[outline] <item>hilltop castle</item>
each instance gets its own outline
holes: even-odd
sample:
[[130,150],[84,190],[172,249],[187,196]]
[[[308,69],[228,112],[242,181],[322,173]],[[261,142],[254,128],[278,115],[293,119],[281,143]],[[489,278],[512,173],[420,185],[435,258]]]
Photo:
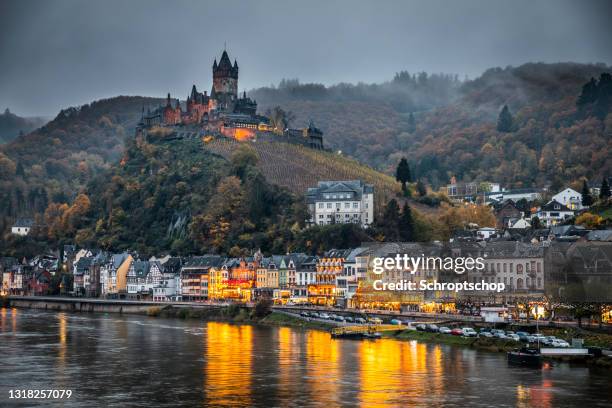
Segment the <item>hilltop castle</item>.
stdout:
[[240,140],[272,139],[302,144],[317,149],[323,149],[323,133],[311,123],[306,129],[278,129],[271,125],[270,119],[265,116],[257,114],[257,102],[246,95],[246,90],[242,95],[238,95],[238,82],[239,68],[236,60],[232,63],[226,50],[224,50],[219,61],[215,59],[212,66],[212,75],[213,79],[210,95],[205,91],[200,93],[194,84],[184,106],[179,99],[173,99],[168,92],[165,105],[151,111],[144,112],[136,132],[145,132],[154,127],[160,127],[169,128],[179,134],[215,135],[234,138]]

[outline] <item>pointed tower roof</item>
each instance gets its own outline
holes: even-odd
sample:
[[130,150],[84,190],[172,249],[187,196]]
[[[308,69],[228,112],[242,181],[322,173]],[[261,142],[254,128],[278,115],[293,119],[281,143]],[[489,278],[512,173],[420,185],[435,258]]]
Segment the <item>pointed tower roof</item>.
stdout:
[[197,89],[195,85],[195,83],[192,87],[191,94],[191,99],[195,100],[197,96]]
[[213,65],[213,69],[216,69],[218,66],[216,58],[215,59]]
[[232,66],[231,62],[227,53],[228,52],[224,50],[222,54],[221,58],[219,62],[219,68],[232,68]]
[[171,95],[169,92],[167,95],[167,106],[171,106]]

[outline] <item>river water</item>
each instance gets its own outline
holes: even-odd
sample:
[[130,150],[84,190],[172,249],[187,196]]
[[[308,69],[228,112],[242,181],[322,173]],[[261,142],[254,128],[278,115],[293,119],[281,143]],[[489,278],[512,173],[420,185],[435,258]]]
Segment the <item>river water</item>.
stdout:
[[[504,354],[483,352],[465,348],[386,339],[361,341],[331,339],[327,332],[137,316],[93,314],[76,314],[19,309],[0,309],[0,405],[47,406],[260,406],[264,407],[313,406],[331,407],[338,406],[409,406],[556,407],[567,406],[600,407],[612,405],[612,376],[610,372],[563,364],[541,369],[508,367]],[[10,389],[72,389],[71,399],[38,401],[9,399]]]

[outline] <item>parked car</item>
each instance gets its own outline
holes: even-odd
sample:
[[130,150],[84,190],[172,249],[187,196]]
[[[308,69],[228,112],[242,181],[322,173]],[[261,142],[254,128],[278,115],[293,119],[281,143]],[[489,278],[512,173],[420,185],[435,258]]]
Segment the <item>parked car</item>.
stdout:
[[451,330],[451,335],[459,336],[463,335],[463,333],[462,329],[458,328],[455,328]]
[[426,329],[426,325],[424,324],[417,324],[416,327],[417,330],[420,331],[425,331]]
[[486,332],[490,332],[491,330],[490,328],[482,327],[484,328],[480,328],[479,331],[481,333]]
[[483,331],[478,334],[478,337],[487,338],[492,338],[493,336],[494,335],[490,333],[492,332],[487,331]]
[[355,319],[355,323],[361,324],[365,324],[366,322],[367,321],[363,318],[360,317],[356,318]]
[[304,311],[299,314],[303,317],[308,317],[310,316],[308,312],[306,311]]
[[515,332],[513,331],[506,331],[506,333],[505,333],[507,336],[511,334],[515,334]]
[[560,339],[556,339],[552,342],[551,346],[561,348],[566,348],[570,347],[569,343],[564,340]]
[[381,324],[383,323],[382,319],[376,317],[372,317],[368,319],[370,323],[377,324]]
[[440,327],[439,330],[440,333],[443,334],[451,334],[451,329],[447,327]]
[[528,342],[533,343],[543,343],[545,336],[539,333],[538,333],[531,335],[527,336],[528,340]]
[[427,324],[425,330],[428,332],[432,332],[436,333],[439,332],[439,327],[437,325],[433,324]]
[[515,333],[517,334],[515,335],[519,336],[520,341],[528,342],[528,339],[529,333],[520,331]]
[[393,319],[389,322],[393,325],[402,325],[402,322],[400,320],[396,319]]
[[352,318],[354,317],[348,316],[346,318],[345,316],[345,321],[349,323],[352,323],[356,321]]
[[507,337],[505,333],[501,330],[497,331],[493,334],[493,337],[500,339],[505,339]]
[[558,339],[554,336],[546,336],[541,342],[545,345],[552,345],[552,343]]
[[520,337],[516,334],[514,333],[512,333],[507,335],[507,339],[512,340],[518,342],[520,341]]
[[473,328],[467,327],[461,329],[462,331],[462,335],[465,337],[476,337],[477,335],[476,331]]
[[326,313],[322,312],[321,314],[320,312],[319,318],[324,319],[330,319],[330,316]]
[[341,322],[345,322],[345,318],[343,316],[337,315],[335,319],[336,321]]
[[320,316],[318,312],[314,311],[312,312],[310,312],[310,317],[315,318],[319,318]]

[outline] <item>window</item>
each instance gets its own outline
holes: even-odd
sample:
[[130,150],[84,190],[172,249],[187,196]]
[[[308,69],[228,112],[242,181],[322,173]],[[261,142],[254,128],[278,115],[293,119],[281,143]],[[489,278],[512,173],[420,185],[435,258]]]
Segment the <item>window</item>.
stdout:
[[515,264],[511,263],[509,265],[509,269],[510,273],[512,273],[514,268],[513,269],[514,265]]
[[346,209],[350,208],[350,204],[349,202],[345,202],[344,204],[344,208]]
[[332,203],[327,203],[327,208],[330,209],[332,208]]
[[524,273],[523,272],[523,266],[522,264],[518,264],[516,270],[517,268],[517,273],[520,274]]
[[518,278],[517,281],[517,289],[522,289],[523,287],[523,280],[520,278]]
[[503,263],[503,272],[506,273],[507,271],[507,264],[505,263]]
[[324,203],[320,202],[319,204],[318,202],[318,208],[322,209],[323,207],[324,209]]
[[542,287],[541,280],[541,278],[537,278],[537,287],[540,288]]
[[358,202],[354,202],[353,204],[353,208],[356,209],[357,209],[359,205]]
[[537,264],[537,272],[540,273],[541,271],[541,264],[539,261]]

